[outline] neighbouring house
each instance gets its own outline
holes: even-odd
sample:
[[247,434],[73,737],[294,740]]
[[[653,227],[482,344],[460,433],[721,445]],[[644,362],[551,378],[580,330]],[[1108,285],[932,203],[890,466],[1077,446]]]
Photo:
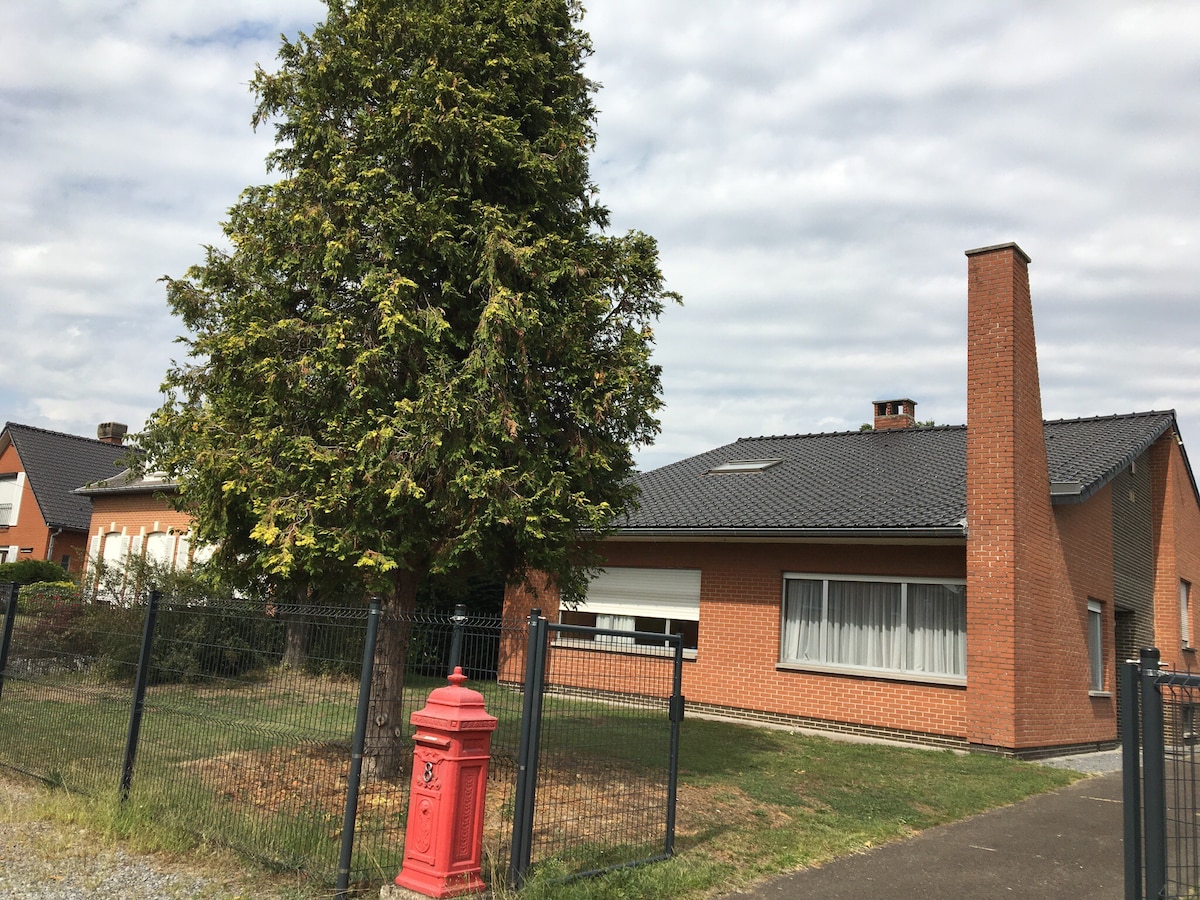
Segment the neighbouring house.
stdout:
[[[1113,744],[1117,736],[1117,663],[1148,644],[1160,647],[1165,662],[1181,670],[1196,668],[1197,615],[1191,587],[1200,583],[1200,500],[1173,411],[1043,421],[1026,253],[1012,243],[968,251],[967,425],[917,428],[911,398],[874,402],[874,430],[745,439],[637,476],[641,504],[600,547],[605,562],[582,603],[561,609],[556,588],[537,575],[506,593],[506,610],[515,615],[536,607],[565,622],[644,632],[682,633],[685,639],[684,690],[691,710],[1018,756],[1039,756]],[[655,654],[663,652],[649,640],[618,652]]]
[[9,422],[0,433],[0,562],[36,559],[58,562],[74,575],[82,570],[91,511],[90,499],[74,494],[74,489],[85,482],[112,476],[120,467],[119,463],[131,452],[123,444],[127,426],[117,423],[106,423],[99,426],[97,440]]
[[190,541],[191,516],[172,508],[171,499],[178,490],[177,483],[161,474],[149,473],[141,476],[125,470],[111,477],[93,482],[76,489],[75,493],[90,499],[92,507],[86,565],[87,571],[92,572],[100,562],[105,569],[124,572],[130,558],[142,558],[155,565],[183,569],[206,556],[206,548],[195,548]]

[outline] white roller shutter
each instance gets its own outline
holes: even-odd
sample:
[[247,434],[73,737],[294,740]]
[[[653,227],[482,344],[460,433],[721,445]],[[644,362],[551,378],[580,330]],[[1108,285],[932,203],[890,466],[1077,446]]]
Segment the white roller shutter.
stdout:
[[615,568],[602,569],[589,585],[586,598],[578,607],[578,611],[603,615],[699,621],[699,609],[701,572],[697,569]]

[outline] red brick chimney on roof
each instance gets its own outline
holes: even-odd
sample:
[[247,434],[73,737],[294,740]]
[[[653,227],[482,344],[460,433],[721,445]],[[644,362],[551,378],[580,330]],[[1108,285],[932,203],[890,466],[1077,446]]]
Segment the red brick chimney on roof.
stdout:
[[883,401],[874,401],[874,430],[886,430],[916,427],[915,410],[916,403],[910,399],[898,399]]
[[125,424],[113,422],[107,422],[99,425],[97,429],[97,440],[114,445],[123,445],[124,439],[127,433],[128,429]]

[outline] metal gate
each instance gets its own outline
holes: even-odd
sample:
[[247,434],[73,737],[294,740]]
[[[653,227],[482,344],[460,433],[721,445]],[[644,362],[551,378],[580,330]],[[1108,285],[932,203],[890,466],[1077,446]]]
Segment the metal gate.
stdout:
[[[531,865],[542,858],[575,858],[565,867],[572,878],[663,859],[673,854],[680,726],[685,705],[681,690],[683,650],[682,636],[568,625],[548,621],[536,610],[531,610],[510,861],[510,882],[521,886]],[[541,822],[556,823],[552,829],[539,828]]]
[[1123,754],[1124,798],[1125,900],[1193,898],[1200,894],[1200,791],[1198,783],[1196,708],[1200,701],[1200,675],[1167,671],[1160,668],[1160,653],[1156,648],[1142,649],[1140,660],[1127,662],[1122,668],[1121,697],[1121,730]]

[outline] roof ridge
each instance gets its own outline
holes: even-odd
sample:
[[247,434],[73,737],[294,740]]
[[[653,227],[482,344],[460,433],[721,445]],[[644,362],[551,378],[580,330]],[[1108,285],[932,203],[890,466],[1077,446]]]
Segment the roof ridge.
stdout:
[[[787,440],[887,433],[898,432],[923,432],[957,430],[966,429],[966,424],[948,424],[885,429],[858,429],[838,431],[745,436],[735,439],[734,443],[774,440]],[[1176,416],[1175,409],[1167,409],[1089,416],[1072,418],[1044,419],[1042,425],[1063,424],[1152,417],[1157,416]]]
[[1153,410],[1137,412],[1108,414],[1083,417],[1051,419],[1044,420],[1043,425],[1077,423],[1124,419],[1147,418],[1157,416],[1168,416],[1175,417],[1177,412],[1173,409]]
[[95,444],[132,449],[131,445],[121,444],[116,444],[96,438],[91,438],[81,435],[57,431],[37,426],[31,426],[20,423],[7,422],[3,430],[10,431],[14,428],[43,434],[61,438],[68,438]]
[[908,428],[874,429],[858,429],[828,432],[802,433],[749,436],[737,438],[734,443],[757,441],[774,440],[790,440],[795,439],[877,434],[901,432],[926,432],[956,430],[966,429],[966,425],[958,424],[944,424],[928,426],[915,426]]

